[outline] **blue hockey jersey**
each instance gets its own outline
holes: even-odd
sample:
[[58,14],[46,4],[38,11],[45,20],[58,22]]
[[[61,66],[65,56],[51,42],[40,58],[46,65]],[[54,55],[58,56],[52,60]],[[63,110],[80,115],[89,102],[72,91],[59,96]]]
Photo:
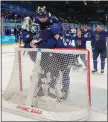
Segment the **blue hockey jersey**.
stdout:
[[74,37],[73,39],[75,42],[75,46],[76,48],[80,48],[85,49],[86,47],[86,40],[87,40],[83,35],[80,39],[78,36]]
[[99,32],[95,31],[94,31],[90,34],[92,34],[91,37],[91,41],[92,39],[91,44],[91,45],[93,48],[103,50],[101,49],[106,49],[106,37],[108,37],[108,32],[104,31]]
[[23,40],[24,44],[24,48],[30,48],[30,42],[31,42],[33,38],[33,34],[29,31],[25,30],[22,30],[20,36],[21,40]]
[[[38,23],[40,27],[40,39],[41,37],[43,41],[46,41],[54,36],[54,35],[59,34],[60,34],[60,30],[62,30],[62,28],[61,24],[60,24],[58,19],[55,17],[49,17],[46,22],[42,23],[38,17],[36,17],[33,21],[34,23]],[[56,24],[56,26],[59,26],[59,33],[57,29],[57,32],[55,28],[57,27],[54,26],[52,25]],[[54,29],[52,28],[54,27]]]

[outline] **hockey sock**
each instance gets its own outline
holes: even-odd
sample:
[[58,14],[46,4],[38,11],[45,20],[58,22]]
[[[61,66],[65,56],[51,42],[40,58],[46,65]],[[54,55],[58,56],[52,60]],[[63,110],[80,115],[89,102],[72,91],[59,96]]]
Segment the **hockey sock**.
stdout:
[[97,69],[97,57],[93,57],[93,63],[94,69],[98,70]]
[[105,57],[101,57],[101,69],[104,69],[105,65]]

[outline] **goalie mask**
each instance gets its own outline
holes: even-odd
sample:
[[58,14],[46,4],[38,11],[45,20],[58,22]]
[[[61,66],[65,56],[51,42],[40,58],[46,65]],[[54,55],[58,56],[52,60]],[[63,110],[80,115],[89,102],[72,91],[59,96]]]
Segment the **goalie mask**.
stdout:
[[30,17],[25,17],[23,22],[22,25],[22,29],[29,31],[31,30],[32,25],[32,21]]
[[46,10],[46,7],[45,6],[41,7],[39,5],[36,12],[38,17],[41,18],[45,18],[49,16],[52,16],[50,15],[49,14]]

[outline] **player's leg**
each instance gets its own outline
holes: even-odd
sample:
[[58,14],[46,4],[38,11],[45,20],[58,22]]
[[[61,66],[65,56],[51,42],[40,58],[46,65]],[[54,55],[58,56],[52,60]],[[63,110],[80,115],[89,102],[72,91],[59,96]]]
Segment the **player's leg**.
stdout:
[[92,55],[94,53],[95,49],[96,48],[92,47]]
[[100,54],[101,64],[101,73],[104,73],[105,63],[106,54],[106,50],[102,50]]
[[66,68],[68,69],[64,69],[66,70],[61,73],[63,73],[62,82],[63,87],[62,91],[64,95],[63,94],[63,98],[66,98],[68,94],[70,82],[70,77],[69,76],[70,72],[70,68]]
[[63,89],[64,91],[68,91],[70,82],[70,76],[69,78],[70,70],[71,69],[68,69],[64,71],[63,74],[63,80],[62,85],[63,83]]
[[78,59],[79,55],[75,55],[74,58],[76,68],[77,67],[82,67],[82,64],[80,64]]
[[[41,59],[39,65],[41,71],[38,73],[39,79],[37,83],[37,88],[36,89],[38,89],[38,91],[36,90],[36,93],[34,93],[34,96],[43,96],[44,95],[43,88],[44,85],[47,84],[47,75],[49,71],[49,66],[48,61],[49,57],[48,59],[49,55],[49,54],[45,52],[41,52]],[[35,57],[36,59],[35,54],[37,52],[33,51],[35,52],[32,52],[29,54],[31,59],[34,61],[35,61]],[[35,68],[35,72],[38,72],[38,69]],[[35,66],[37,64],[36,62]]]
[[61,68],[62,74],[63,75],[62,78],[62,84],[63,88],[62,91],[64,95],[63,94],[63,98],[67,98],[68,93],[70,84],[70,78],[69,74],[70,76],[70,71],[73,64],[73,60],[74,56],[70,54],[66,55],[64,55],[65,65],[64,64]]
[[29,51],[28,54],[31,60],[34,62],[36,61],[36,57],[37,53],[36,51]]
[[94,68],[92,72],[95,73],[93,72],[97,72],[97,59],[99,55],[99,50],[97,50],[95,49],[93,53],[93,66]]
[[56,67],[52,67],[53,69],[51,71],[51,77],[50,88],[51,86],[54,90],[55,89],[56,81],[57,83],[57,78],[59,74],[59,69]]
[[56,80],[58,76],[59,68],[60,64],[59,66],[59,62],[58,58],[59,60],[58,54],[54,53],[50,53],[49,56],[49,62],[48,60],[49,66],[49,71],[51,74],[51,80],[49,84],[51,88],[55,89]]
[[[50,66],[49,68],[50,64],[49,65],[50,58],[50,54],[47,52],[42,52],[41,55],[41,60],[40,65],[42,70],[41,71],[43,72],[40,73],[39,80],[38,82],[40,86],[42,87],[43,84],[46,84],[50,81],[48,81],[50,78],[49,79],[47,78],[51,76],[48,76],[48,75],[50,71]],[[40,92],[44,91],[42,89],[42,88],[41,88]],[[43,92],[43,94],[44,94],[44,93]]]
[[[51,52],[47,53],[49,52],[45,53],[47,52],[42,52],[41,61],[40,67],[41,66],[43,70],[43,73],[40,74],[40,78],[39,83],[41,83],[43,81],[44,84],[44,80],[41,79],[46,79],[47,80],[47,84],[49,88],[48,89],[48,96],[53,97],[55,97],[55,92],[54,94],[55,88],[55,86],[58,81],[57,81],[59,73],[59,69],[60,65],[59,64],[59,60],[57,60],[61,58],[57,56],[59,55],[58,54],[50,53]],[[40,93],[42,90],[41,88]]]
[[87,68],[87,62],[85,54],[81,54],[80,57],[83,63],[84,63],[85,69]]

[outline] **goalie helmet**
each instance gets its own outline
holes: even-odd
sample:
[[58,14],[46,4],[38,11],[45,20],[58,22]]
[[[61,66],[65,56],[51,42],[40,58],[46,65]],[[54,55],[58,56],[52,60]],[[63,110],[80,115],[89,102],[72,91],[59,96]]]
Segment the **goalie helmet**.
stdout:
[[25,17],[23,22],[22,25],[22,29],[29,31],[31,30],[32,25],[32,21],[30,17]]
[[49,13],[46,11],[46,7],[45,6],[41,7],[39,5],[36,11],[38,17],[42,18],[51,16],[51,13]]

